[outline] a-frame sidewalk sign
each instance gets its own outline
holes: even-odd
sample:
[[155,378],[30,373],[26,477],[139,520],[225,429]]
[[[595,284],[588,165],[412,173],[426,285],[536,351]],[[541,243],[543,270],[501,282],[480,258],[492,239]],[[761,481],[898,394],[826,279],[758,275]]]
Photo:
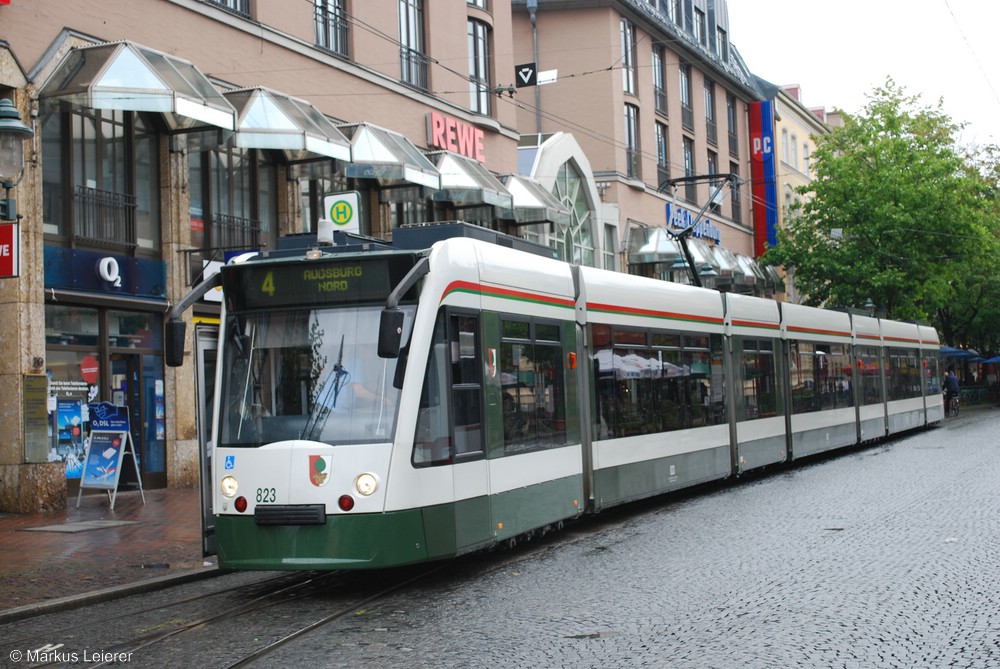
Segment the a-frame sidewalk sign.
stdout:
[[79,509],[83,488],[103,489],[107,491],[112,511],[117,494],[117,489],[125,454],[131,454],[141,496],[144,505],[145,499],[135,449],[131,435],[128,408],[107,402],[88,403],[90,423],[90,438],[85,450],[83,473],[81,477],[77,505]]

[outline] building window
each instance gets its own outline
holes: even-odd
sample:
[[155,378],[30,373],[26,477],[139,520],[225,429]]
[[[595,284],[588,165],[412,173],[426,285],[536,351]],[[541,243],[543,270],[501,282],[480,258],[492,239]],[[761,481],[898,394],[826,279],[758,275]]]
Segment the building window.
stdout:
[[250,10],[250,0],[203,0],[208,4],[217,6],[246,18],[252,18]]
[[810,148],[808,144],[804,144],[803,147],[804,173],[811,178],[811,165]]
[[[709,175],[719,174],[718,161],[718,156],[716,152],[709,150],[707,153],[707,163],[706,168]],[[712,212],[717,213],[721,210],[720,204],[721,198],[725,191],[720,191],[719,196],[712,199],[710,206]],[[713,178],[709,182],[710,191],[709,196],[713,196],[718,185],[719,181]]]
[[620,23],[621,56],[623,89],[625,93],[635,95],[635,48],[636,48],[634,27],[632,23],[623,17]]
[[658,190],[662,190],[665,186],[666,182],[670,179],[669,158],[668,129],[665,124],[657,122],[655,126],[656,155],[657,159],[657,184]]
[[489,30],[487,25],[479,21],[469,19],[468,26],[469,68],[470,88],[470,111],[485,115],[489,115],[491,111],[491,90],[489,72]]
[[799,166],[798,157],[798,151],[797,136],[792,134],[790,143],[791,149],[791,164],[794,169],[798,170]]
[[636,179],[640,178],[640,151],[638,138],[639,118],[639,110],[637,106],[626,103],[624,112],[625,130],[626,156],[627,166],[626,172],[628,177]]
[[742,221],[742,206],[740,194],[739,164],[735,162],[730,162],[729,169],[730,173],[733,177],[730,182],[731,192],[731,205],[732,203],[731,216],[732,220],[738,222]]
[[696,41],[700,43],[703,47],[707,47],[707,24],[705,12],[698,8],[694,8],[694,18],[693,31]]
[[604,269],[612,271],[617,271],[618,267],[617,258],[617,243],[616,227],[612,225],[605,225],[604,230],[604,246],[603,250],[604,258]]
[[[692,177],[695,175],[694,154],[694,140],[688,137],[683,137],[683,153],[684,177]],[[696,185],[690,181],[685,184],[685,199],[690,202],[696,202]]]
[[276,248],[277,234],[277,168],[264,151],[226,147],[218,147],[205,151],[189,153],[190,215],[191,242],[193,247],[203,252],[192,256],[192,279],[201,272],[201,260],[221,260],[225,250],[255,250],[266,244],[268,248]]
[[344,6],[344,0],[314,0],[314,10],[316,41],[317,45],[331,52],[343,57],[348,57],[348,26]]
[[588,195],[587,182],[575,162],[567,161],[561,165],[553,189],[553,194],[571,213],[571,219],[568,226],[559,226],[549,243],[557,252],[559,259],[581,265],[595,266],[593,205]]
[[790,151],[789,142],[788,130],[783,128],[782,131],[782,159],[784,163],[788,164],[789,162]]
[[487,0],[467,0],[467,5],[474,7],[484,10],[488,10]]
[[693,130],[693,110],[691,104],[692,95],[691,82],[691,64],[682,63],[679,67],[679,76],[680,98],[682,109],[682,124],[685,129]]
[[655,44],[652,49],[652,71],[654,91],[655,107],[656,112],[667,115],[667,108],[666,78],[664,62],[664,47]]
[[704,83],[704,97],[706,121],[706,129],[707,141],[714,145],[717,143],[717,131],[715,109],[715,86],[713,82],[706,80]]
[[423,0],[399,0],[399,32],[401,67],[401,78],[403,82],[423,90],[427,90],[428,84],[428,60],[425,51],[424,10]]
[[731,156],[738,157],[739,153],[738,117],[736,99],[735,95],[729,93],[727,96],[727,121],[729,137],[729,151]]
[[684,13],[683,0],[666,0],[668,7],[668,13],[671,20],[672,21],[683,29],[684,19]]
[[65,113],[57,112],[45,114],[42,120],[43,184],[43,229],[45,233],[59,235],[80,244],[109,248],[158,252],[161,247],[160,224],[159,141],[154,129],[141,114],[118,110],[84,109]]
[[729,57],[729,50],[728,37],[726,32],[723,28],[719,27],[717,29],[716,54],[723,63],[728,63]]

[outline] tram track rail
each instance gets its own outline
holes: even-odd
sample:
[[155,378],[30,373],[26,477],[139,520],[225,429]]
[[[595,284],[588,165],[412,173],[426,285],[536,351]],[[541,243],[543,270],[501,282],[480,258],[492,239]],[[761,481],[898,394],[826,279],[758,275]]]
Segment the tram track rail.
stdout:
[[[236,586],[196,596],[181,598],[168,603],[92,620],[74,626],[71,630],[78,638],[89,628],[101,629],[141,614],[160,613],[158,619],[144,623],[131,638],[102,644],[100,658],[136,658],[143,664],[153,648],[197,631],[242,620],[249,615],[283,607],[306,598],[320,598],[321,593],[328,592],[350,572],[332,571],[328,572],[301,572],[267,579],[264,587],[254,584],[258,592],[230,606],[215,604],[212,610],[203,615],[192,616],[190,610],[173,615],[173,610],[182,606],[248,589],[248,586]],[[373,592],[368,584],[360,583],[362,597],[352,596],[348,593],[360,584],[348,582],[333,611],[306,624],[296,624],[294,630],[277,632],[274,640],[235,660],[226,659],[212,667],[246,667],[272,654],[286,645],[358,610],[403,590],[445,569],[448,564],[438,564],[429,569],[425,567],[414,573],[413,569],[397,571],[392,583]],[[51,658],[29,666],[35,669],[67,666],[65,657],[73,656],[72,665],[95,669],[116,664],[115,659],[78,663],[78,658],[86,655],[66,645],[59,653],[53,652]],[[14,645],[24,648],[51,647],[49,642],[71,629],[65,628],[5,641],[4,646]]]
[[[177,635],[230,617],[268,608],[295,599],[309,596],[335,578],[342,576],[342,572],[295,572],[271,577],[250,585],[242,584],[137,609],[130,609],[120,614],[74,622],[71,627],[47,629],[43,632],[5,640],[4,647],[35,648],[50,646],[51,640],[62,638],[71,633],[80,637],[90,628],[100,629],[131,619],[137,619],[147,614],[156,613],[161,620],[143,624],[142,630],[159,630],[153,633],[142,634],[130,640],[106,646],[103,650],[109,654],[135,652]],[[248,592],[254,593],[251,598],[233,606],[225,607],[222,611],[201,616],[183,623],[179,622],[188,611],[175,616],[171,615],[177,608]],[[64,666],[63,660],[30,665],[35,668]],[[105,662],[85,666],[99,667],[108,666]],[[217,608],[225,603],[212,605]]]

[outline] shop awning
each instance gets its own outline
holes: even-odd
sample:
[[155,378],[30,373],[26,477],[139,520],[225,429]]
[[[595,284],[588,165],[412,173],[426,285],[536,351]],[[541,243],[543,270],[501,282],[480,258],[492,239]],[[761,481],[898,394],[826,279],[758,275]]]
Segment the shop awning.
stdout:
[[739,265],[745,274],[741,285],[751,292],[756,290],[763,291],[765,287],[766,277],[763,271],[753,258],[742,254],[735,254]]
[[438,151],[425,154],[432,161],[440,175],[440,190],[434,193],[433,198],[438,201],[449,202],[458,207],[488,205],[511,211],[513,206],[512,197],[504,185],[478,161],[466,157],[449,151]]
[[351,156],[350,142],[331,121],[310,103],[260,86],[224,92],[224,96],[237,112],[236,131],[232,140],[238,147],[277,150],[283,152],[289,161],[297,161],[320,157],[328,157],[350,162]]
[[946,346],[940,346],[940,357],[949,357],[962,359],[970,361],[978,361],[982,359],[979,353],[973,349],[963,349]]
[[744,270],[740,266],[735,254],[727,248],[715,245],[710,247],[713,256],[719,266],[719,275],[715,280],[715,285],[719,287],[736,285],[742,282],[745,274]]
[[367,123],[352,123],[338,126],[351,140],[351,162],[347,167],[347,176],[354,178],[375,179],[382,185],[398,185],[401,181],[436,189],[440,189],[440,175],[432,163],[404,135]]
[[634,228],[629,232],[628,257],[629,264],[646,264],[661,263],[673,266],[676,262],[686,264],[678,240],[663,228],[657,227],[650,228]]
[[711,285],[707,287],[714,287],[714,281],[719,275],[720,266],[712,251],[708,243],[699,238],[689,237],[685,242],[694,262],[696,270],[701,278]]
[[559,226],[569,226],[571,222],[571,212],[558,201],[556,197],[537,181],[528,177],[515,174],[501,176],[501,181],[512,197],[513,219],[517,225],[549,223]]
[[758,262],[766,276],[769,284],[775,292],[784,292],[785,288],[783,279],[780,273],[774,265],[765,265]]
[[235,127],[235,110],[203,74],[188,61],[127,41],[76,47],[68,53],[40,90],[40,98],[65,102],[78,108],[160,112],[171,130],[183,130],[209,125],[231,130]]

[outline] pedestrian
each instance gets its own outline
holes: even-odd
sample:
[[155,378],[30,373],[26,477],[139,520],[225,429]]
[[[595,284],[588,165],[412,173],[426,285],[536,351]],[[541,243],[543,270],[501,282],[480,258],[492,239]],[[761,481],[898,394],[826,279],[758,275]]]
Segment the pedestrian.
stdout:
[[945,409],[946,415],[949,413],[951,404],[951,399],[958,396],[960,392],[959,385],[959,381],[955,373],[953,368],[949,368],[944,384],[945,398]]

